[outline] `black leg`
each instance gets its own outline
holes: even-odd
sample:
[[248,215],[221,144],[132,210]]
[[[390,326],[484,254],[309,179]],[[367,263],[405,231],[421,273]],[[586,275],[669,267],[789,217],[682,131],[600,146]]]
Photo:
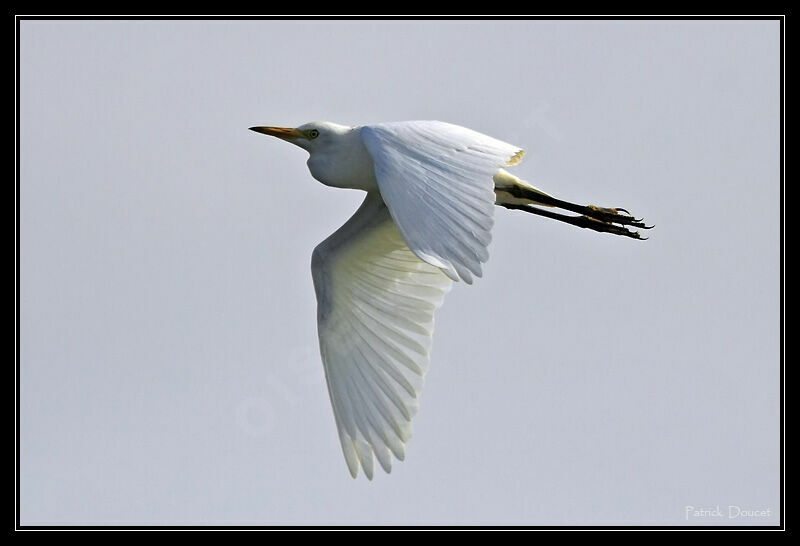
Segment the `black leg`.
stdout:
[[[640,233],[627,228],[619,222],[615,224],[616,219],[609,222],[585,215],[581,216],[574,216],[558,213],[548,210],[535,207],[531,205],[505,204],[501,203],[500,205],[506,208],[514,210],[520,210],[567,223],[576,226],[600,232],[610,233],[640,240],[647,240],[647,237],[642,237]],[[652,228],[638,222],[626,224],[641,228],[648,229]],[[537,197],[537,201],[542,201],[541,197]],[[616,218],[619,215],[612,215]],[[554,201],[560,201],[555,198]]]
[[[647,226],[643,221],[632,216],[624,208],[604,208],[591,205],[580,205],[562,200],[537,192],[533,192],[522,186],[502,187],[502,190],[518,198],[529,199],[534,201],[538,204],[555,207],[577,213],[589,218],[597,220],[602,223],[626,225],[643,229],[650,229],[654,226]],[[502,205],[509,208],[528,210],[521,206],[512,206]],[[555,215],[567,218],[573,218],[565,215]],[[596,229],[588,225],[580,227],[586,227],[590,229]],[[547,214],[540,214],[546,217]]]

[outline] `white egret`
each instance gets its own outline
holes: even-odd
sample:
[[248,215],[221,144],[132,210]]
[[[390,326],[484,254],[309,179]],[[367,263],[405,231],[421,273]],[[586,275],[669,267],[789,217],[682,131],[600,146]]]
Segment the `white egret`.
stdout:
[[[260,126],[250,130],[283,139],[310,152],[307,164],[313,177],[327,186],[365,190],[366,196],[358,211],[340,228],[313,250],[311,267],[318,305],[317,317],[320,349],[339,437],[349,471],[355,479],[360,466],[370,480],[373,475],[375,457],[386,472],[391,471],[392,455],[402,461],[424,375],[428,366],[435,311],[455,280],[470,283],[482,274],[482,264],[487,261],[495,205],[522,210],[597,231],[638,238],[640,234],[625,226],[648,228],[623,209],[579,205],[559,200],[523,181],[503,169],[521,162],[523,149],[466,128],[437,121],[411,121],[350,127],[326,122],[314,122],[295,128]],[[565,209],[579,215],[558,214],[541,206]]]

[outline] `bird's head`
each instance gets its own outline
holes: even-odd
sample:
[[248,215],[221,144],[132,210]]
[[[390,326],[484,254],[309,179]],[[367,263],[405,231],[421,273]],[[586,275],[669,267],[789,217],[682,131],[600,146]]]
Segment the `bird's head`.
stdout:
[[329,122],[312,122],[294,128],[267,126],[257,126],[248,128],[256,132],[276,137],[296,145],[306,150],[310,153],[326,148],[336,143],[340,137],[348,133],[353,128]]

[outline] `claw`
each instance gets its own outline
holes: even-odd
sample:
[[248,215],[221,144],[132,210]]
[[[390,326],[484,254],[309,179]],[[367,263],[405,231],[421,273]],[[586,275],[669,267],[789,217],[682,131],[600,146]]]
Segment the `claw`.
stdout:
[[584,215],[577,218],[576,224],[582,227],[591,229],[595,231],[608,233],[625,236],[637,239],[642,239],[640,233],[627,228],[625,225],[622,225],[597,219],[589,216]]
[[584,208],[582,218],[584,223],[583,227],[588,227],[596,231],[621,235],[640,240],[647,240],[647,238],[641,236],[639,232],[627,228],[629,227],[645,229],[652,229],[655,225],[649,226],[645,225],[642,218],[637,218],[631,215],[629,211],[621,207],[611,208],[605,208],[592,205],[589,205]]
[[584,206],[580,212],[584,215],[605,223],[644,228],[643,218],[637,218],[630,214],[628,210],[621,207],[611,208],[605,208],[592,205]]

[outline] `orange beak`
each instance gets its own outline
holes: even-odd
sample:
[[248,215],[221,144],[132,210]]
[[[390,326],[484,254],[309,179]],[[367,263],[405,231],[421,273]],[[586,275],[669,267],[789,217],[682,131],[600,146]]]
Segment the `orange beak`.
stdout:
[[274,127],[268,126],[257,126],[248,128],[253,131],[286,140],[295,139],[303,136],[302,132],[295,128]]

